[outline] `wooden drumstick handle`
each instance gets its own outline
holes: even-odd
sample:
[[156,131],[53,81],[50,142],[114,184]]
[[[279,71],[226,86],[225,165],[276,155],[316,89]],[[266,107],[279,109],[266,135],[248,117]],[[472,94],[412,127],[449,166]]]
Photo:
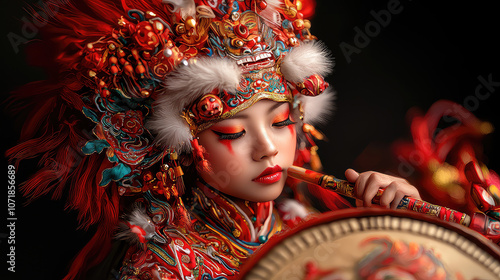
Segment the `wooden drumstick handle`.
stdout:
[[[322,174],[317,172],[299,167],[293,166],[288,169],[288,174],[289,176],[321,187],[333,191],[342,195],[356,199],[354,192],[354,184],[347,181],[336,178],[334,176]],[[467,214],[444,207],[432,204],[419,199],[412,198],[405,196],[400,202],[397,207],[397,209],[405,209],[433,216],[443,220],[458,223],[468,227],[471,222],[471,217]],[[380,198],[384,191],[383,189],[379,189],[372,202],[379,205]]]

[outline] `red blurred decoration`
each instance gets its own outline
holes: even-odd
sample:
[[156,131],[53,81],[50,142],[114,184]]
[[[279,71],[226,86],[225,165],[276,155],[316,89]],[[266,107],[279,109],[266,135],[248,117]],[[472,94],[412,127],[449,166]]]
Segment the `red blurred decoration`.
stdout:
[[304,18],[309,19],[313,17],[314,15],[316,5],[316,1],[314,0],[298,0],[302,2],[302,8],[300,11],[303,15]]
[[[472,161],[482,165],[482,169],[488,169],[480,163],[484,158],[482,147],[482,142],[485,136],[494,130],[490,123],[481,121],[459,104],[446,100],[440,100],[433,104],[426,114],[414,113],[411,117],[411,124],[412,142],[404,142],[400,141],[393,144],[393,151],[397,158],[413,167],[418,171],[416,184],[424,200],[467,213],[472,213],[478,210],[476,205],[470,198],[470,183],[465,174],[465,165]],[[444,123],[448,125],[443,128],[439,127]]]

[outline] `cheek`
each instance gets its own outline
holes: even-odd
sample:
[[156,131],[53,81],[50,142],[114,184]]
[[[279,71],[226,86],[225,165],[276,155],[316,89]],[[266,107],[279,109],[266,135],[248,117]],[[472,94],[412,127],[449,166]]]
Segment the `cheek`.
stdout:
[[290,128],[290,132],[291,138],[289,141],[289,152],[293,163],[293,159],[295,158],[296,147],[297,143],[297,136],[295,128],[295,125],[291,125]]
[[[206,158],[210,163],[213,168],[218,167],[222,163],[232,157],[234,152],[232,146],[230,142],[226,140],[212,139],[214,138],[206,139],[200,137],[199,143],[205,150],[206,154]],[[229,149],[232,152],[228,152]]]
[[247,143],[239,143],[246,141],[237,140],[239,141],[231,140],[221,140],[216,137],[212,137],[212,135],[207,135],[199,134],[199,142],[206,152],[206,158],[210,165],[213,174],[202,174],[206,181],[206,176],[215,177],[220,181],[233,181],[235,176],[237,177],[241,175],[247,164],[246,158],[249,157],[244,153],[248,152]]
[[224,146],[225,146],[227,150],[230,154],[234,155],[234,151],[232,145],[232,140],[219,140],[221,139],[217,140]]
[[291,125],[286,128],[282,128],[280,132],[278,137],[276,139],[279,146],[280,153],[284,156],[285,156],[287,161],[289,160],[293,161],[294,155],[295,155],[296,145],[297,140],[296,139],[296,130],[295,125]]

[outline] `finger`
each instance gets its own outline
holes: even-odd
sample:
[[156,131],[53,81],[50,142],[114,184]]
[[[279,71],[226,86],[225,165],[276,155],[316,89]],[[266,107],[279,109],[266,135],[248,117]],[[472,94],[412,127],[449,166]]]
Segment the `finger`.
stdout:
[[354,183],[359,177],[359,173],[357,172],[353,169],[350,168],[345,171],[345,176],[348,181],[352,183]]
[[358,207],[363,207],[363,203],[364,204],[362,200],[356,199],[355,201],[356,207],[357,207],[360,208]]
[[397,209],[398,206],[402,199],[406,196],[404,192],[398,191],[397,191],[392,202],[391,203],[390,208],[393,209]]
[[385,188],[383,193],[381,197],[380,198],[380,205],[384,207],[388,208],[391,206],[396,194],[398,193],[398,182],[393,182],[390,184]]
[[363,195],[365,191],[366,186],[367,186],[366,182],[367,182],[371,174],[373,174],[373,172],[364,172],[362,173],[361,173],[356,181],[355,188],[355,192],[356,198],[361,199],[363,198]]
[[375,173],[371,173],[368,177],[365,183],[363,196],[364,205],[368,207],[372,205],[372,200],[375,196],[377,194],[378,190],[384,186],[383,184],[383,180],[380,175],[381,174]]
[[385,176],[389,181],[393,182],[391,181],[397,181],[405,184],[409,184],[409,183],[406,179],[399,177],[389,175],[385,174],[381,174]]
[[362,189],[360,192],[358,185],[359,187],[359,182],[360,174],[353,169],[350,168],[345,171],[345,176],[348,181],[355,184],[354,191],[355,189],[355,196],[357,197],[361,197],[362,191]]
[[412,185],[408,183],[408,187],[409,185],[411,189],[406,195],[407,196],[417,199],[421,200],[421,197],[417,189]]
[[399,182],[407,185],[411,185],[410,184],[406,179],[399,177],[397,177],[389,175],[382,173],[376,172],[372,172],[375,173],[376,173],[380,175],[380,179],[387,185],[388,185],[392,182]]

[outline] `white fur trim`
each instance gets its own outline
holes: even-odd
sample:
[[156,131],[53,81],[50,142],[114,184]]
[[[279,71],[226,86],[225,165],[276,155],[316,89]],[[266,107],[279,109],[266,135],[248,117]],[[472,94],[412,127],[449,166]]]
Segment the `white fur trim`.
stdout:
[[313,41],[309,42],[302,42],[299,46],[294,48],[286,55],[281,64],[281,71],[284,77],[289,81],[296,83],[302,82],[306,78],[314,74],[318,74],[322,76],[325,76],[330,73],[333,67],[333,63],[328,50],[325,45],[317,41]]
[[181,66],[167,76],[164,89],[160,96],[153,106],[154,111],[153,116],[146,125],[150,130],[158,135],[156,141],[165,147],[174,148],[179,152],[186,152],[190,151],[190,143],[192,136],[188,124],[181,116],[183,109],[195,101],[202,96],[210,92],[214,89],[225,90],[231,92],[235,91],[241,79],[241,72],[235,61],[230,59],[204,57],[197,59],[190,59],[188,66]]
[[189,125],[181,116],[182,109],[180,109],[172,104],[169,103],[168,98],[166,94],[163,98],[159,99],[157,103],[153,105],[154,111],[153,118],[146,123],[146,127],[153,132],[157,134],[155,141],[165,148],[172,148],[179,152],[190,152],[190,142],[193,138],[191,134]]
[[179,8],[182,18],[185,19],[189,16],[195,18],[196,14],[196,6],[194,1],[192,0],[163,0],[162,3],[172,6],[172,9],[168,8],[170,11],[175,13]]
[[167,77],[165,89],[165,94],[169,95],[169,99],[172,98],[171,102],[177,103],[190,104],[203,95],[208,93],[217,87],[219,90],[234,91],[236,90],[241,78],[241,71],[234,60],[222,58],[216,58],[204,57],[197,59],[190,59],[188,67],[182,66],[175,70]]
[[298,100],[302,103],[302,107],[304,111],[304,122],[312,125],[326,122],[331,115],[335,108],[334,103],[335,97],[335,93],[332,89],[327,88],[323,93],[317,96],[307,96],[301,95],[297,96]]

